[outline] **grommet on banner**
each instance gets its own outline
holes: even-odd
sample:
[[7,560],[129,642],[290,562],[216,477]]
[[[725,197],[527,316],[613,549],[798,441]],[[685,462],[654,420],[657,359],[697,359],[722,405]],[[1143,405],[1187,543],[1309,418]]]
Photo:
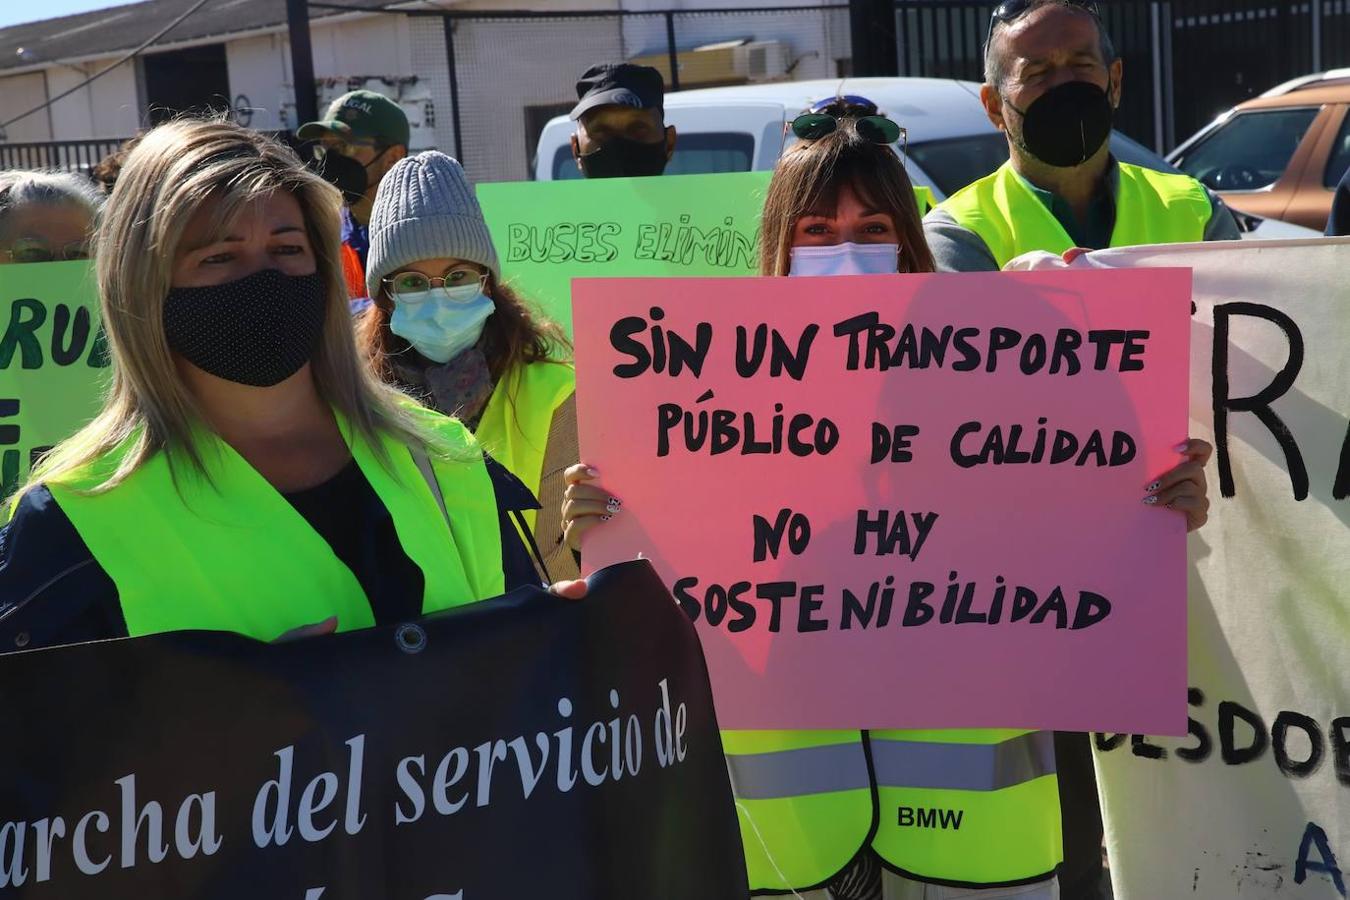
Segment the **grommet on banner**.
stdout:
[[404,624],[395,631],[395,641],[400,650],[410,655],[419,653],[426,647],[427,641],[426,631],[416,624]]

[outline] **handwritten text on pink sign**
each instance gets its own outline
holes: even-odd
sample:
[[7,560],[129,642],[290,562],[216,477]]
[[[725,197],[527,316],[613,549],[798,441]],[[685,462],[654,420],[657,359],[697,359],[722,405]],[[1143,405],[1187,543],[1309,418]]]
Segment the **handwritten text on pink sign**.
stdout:
[[1181,461],[1173,448],[1186,437],[1190,273],[1180,270],[770,279],[579,280],[573,285],[582,455],[623,510],[588,536],[583,558],[588,570],[641,554],[652,560],[701,632],[724,728],[1015,727],[1163,734],[1185,732],[1185,541],[1183,516],[1143,505],[1146,484]]

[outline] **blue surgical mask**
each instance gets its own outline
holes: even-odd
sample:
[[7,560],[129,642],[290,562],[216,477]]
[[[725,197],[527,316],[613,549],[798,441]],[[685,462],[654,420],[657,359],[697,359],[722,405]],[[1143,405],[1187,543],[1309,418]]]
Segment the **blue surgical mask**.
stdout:
[[496,309],[493,300],[482,293],[478,284],[451,288],[438,288],[410,294],[399,294],[395,299],[390,324],[391,331],[407,340],[421,355],[436,363],[445,364],[476,343],[481,335],[486,321]]
[[835,245],[821,246],[801,246],[792,248],[789,275],[794,276],[817,276],[871,274],[895,274],[898,270],[899,244],[861,244],[846,242]]

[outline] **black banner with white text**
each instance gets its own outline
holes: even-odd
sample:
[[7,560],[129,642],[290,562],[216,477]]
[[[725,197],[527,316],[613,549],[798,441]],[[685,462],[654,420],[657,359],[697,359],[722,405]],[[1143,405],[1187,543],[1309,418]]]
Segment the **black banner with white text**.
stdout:
[[0,656],[0,898],[277,898],[281,900],[486,900],[490,898],[738,898],[747,895],[743,858],[705,667],[694,630],[647,563],[636,561],[596,573],[587,600],[572,603],[533,589],[431,617],[413,626],[385,627],[282,645],[266,645],[223,633],[178,633]]

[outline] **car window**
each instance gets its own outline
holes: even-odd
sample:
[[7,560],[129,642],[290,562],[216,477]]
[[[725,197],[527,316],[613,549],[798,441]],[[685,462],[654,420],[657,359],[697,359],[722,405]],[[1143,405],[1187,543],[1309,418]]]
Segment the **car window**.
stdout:
[[1350,112],[1348,112],[1329,155],[1327,167],[1324,174],[1324,186],[1328,188],[1336,188],[1350,168]]
[[[754,136],[741,132],[707,132],[699,133],[679,134],[674,154],[665,171],[667,175],[704,174],[751,171],[754,155]],[[553,179],[558,180],[578,179],[582,177],[572,155],[570,145],[565,145],[557,149],[553,163]]]
[[1111,136],[1111,150],[1117,161],[1169,174],[1177,174],[1178,170],[1158,154],[1116,130]]
[[1257,190],[1274,184],[1281,177],[1320,110],[1316,108],[1297,108],[1241,113],[1220,126],[1178,161],[1179,168],[1212,189],[1226,191]]
[[[908,149],[910,157],[927,173],[942,193],[949,196],[956,191],[993,172],[1008,159],[1007,140],[1000,131],[964,137],[911,143]],[[1174,174],[1177,170],[1155,153],[1119,132],[1113,132],[1111,138],[1111,152],[1118,161]]]
[[909,143],[908,155],[927,174],[942,193],[949,196],[958,190],[993,172],[1008,159],[1007,140],[1000,131],[971,136]]

